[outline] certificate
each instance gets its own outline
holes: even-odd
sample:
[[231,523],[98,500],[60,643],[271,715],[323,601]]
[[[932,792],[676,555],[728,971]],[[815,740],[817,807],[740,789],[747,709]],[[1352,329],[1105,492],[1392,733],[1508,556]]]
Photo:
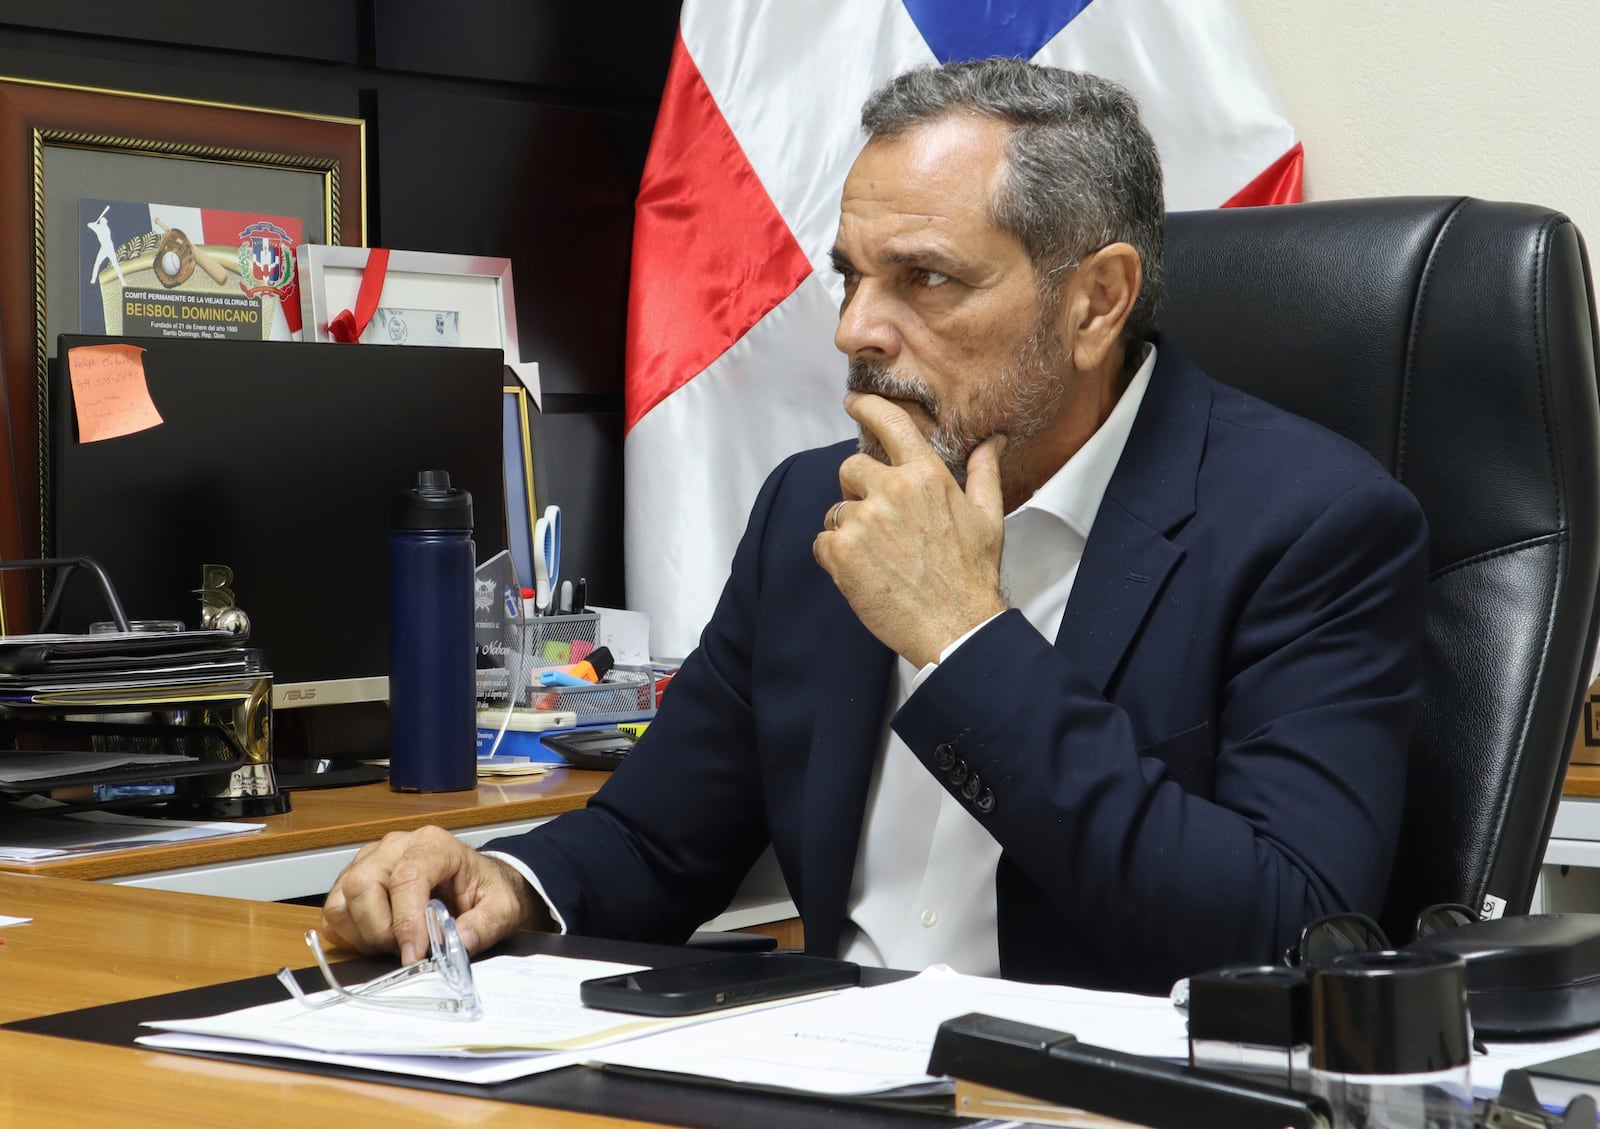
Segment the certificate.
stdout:
[[125,202],[86,197],[79,199],[80,241],[80,329],[83,333],[199,339],[289,340],[291,327],[285,319],[285,302],[298,314],[299,301],[295,254],[304,232],[300,218],[174,204]]

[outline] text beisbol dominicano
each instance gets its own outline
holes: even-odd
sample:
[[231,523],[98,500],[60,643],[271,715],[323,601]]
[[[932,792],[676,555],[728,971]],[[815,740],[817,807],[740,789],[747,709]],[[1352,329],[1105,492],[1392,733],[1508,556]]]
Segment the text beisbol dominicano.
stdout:
[[129,335],[211,339],[238,336],[261,337],[261,309],[257,300],[240,294],[184,294],[180,297],[158,291],[128,289],[123,294],[123,333]]

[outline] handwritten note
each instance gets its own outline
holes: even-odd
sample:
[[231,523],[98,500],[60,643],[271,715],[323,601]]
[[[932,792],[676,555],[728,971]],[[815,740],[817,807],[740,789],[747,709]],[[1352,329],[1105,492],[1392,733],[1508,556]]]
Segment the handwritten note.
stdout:
[[149,394],[142,360],[143,348],[124,344],[80,346],[68,350],[67,359],[73,391],[80,443],[86,443],[122,436],[153,427],[163,422]]

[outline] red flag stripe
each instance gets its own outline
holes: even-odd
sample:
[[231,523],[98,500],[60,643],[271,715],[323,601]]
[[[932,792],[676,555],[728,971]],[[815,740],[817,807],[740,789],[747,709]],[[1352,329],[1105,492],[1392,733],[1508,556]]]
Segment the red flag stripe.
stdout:
[[625,427],[629,429],[654,406],[703,370],[797,287],[813,269],[747,159],[690,56],[679,33],[637,201],[626,351]]
[[1224,203],[1222,207],[1236,207],[1296,203],[1302,201],[1303,175],[1303,146],[1297,142],[1292,148]]

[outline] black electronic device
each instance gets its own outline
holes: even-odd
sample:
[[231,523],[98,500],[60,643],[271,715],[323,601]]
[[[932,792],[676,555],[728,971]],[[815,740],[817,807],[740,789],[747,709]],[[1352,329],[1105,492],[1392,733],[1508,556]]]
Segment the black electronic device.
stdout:
[[736,954],[694,964],[653,969],[583,981],[580,986],[580,1001],[586,1006],[607,1010],[658,1016],[686,1015],[856,985],[860,978],[860,967],[854,963],[797,953],[768,952]]
[[1465,961],[1469,1008],[1475,1033],[1493,1038],[1548,1037],[1600,1026],[1600,914],[1564,913],[1516,915],[1466,924],[1429,935],[1407,945],[1405,949],[1459,956]]
[[626,732],[614,729],[576,730],[542,736],[541,743],[547,748],[562,755],[572,767],[591,770],[610,771],[617,767],[631,752],[634,742]]
[[[291,707],[368,703],[381,714],[388,690],[388,545],[393,501],[423,469],[444,469],[473,496],[474,534],[479,561],[506,547],[500,434],[506,375],[500,350],[62,336],[50,373],[47,457],[40,469],[46,497],[42,533],[48,556],[88,555],[105,567],[130,616],[198,623],[203,564],[222,564],[232,569],[234,601],[251,617],[251,645],[261,647],[273,675],[278,741],[307,725],[285,725]],[[78,443],[71,383],[63,362],[70,348],[127,340],[141,347],[148,391],[163,422],[143,431],[99,442]],[[288,758],[387,756],[387,727],[361,722],[358,740],[341,734],[335,749],[285,747]],[[65,593],[61,627],[77,631],[106,615],[91,585]]]

